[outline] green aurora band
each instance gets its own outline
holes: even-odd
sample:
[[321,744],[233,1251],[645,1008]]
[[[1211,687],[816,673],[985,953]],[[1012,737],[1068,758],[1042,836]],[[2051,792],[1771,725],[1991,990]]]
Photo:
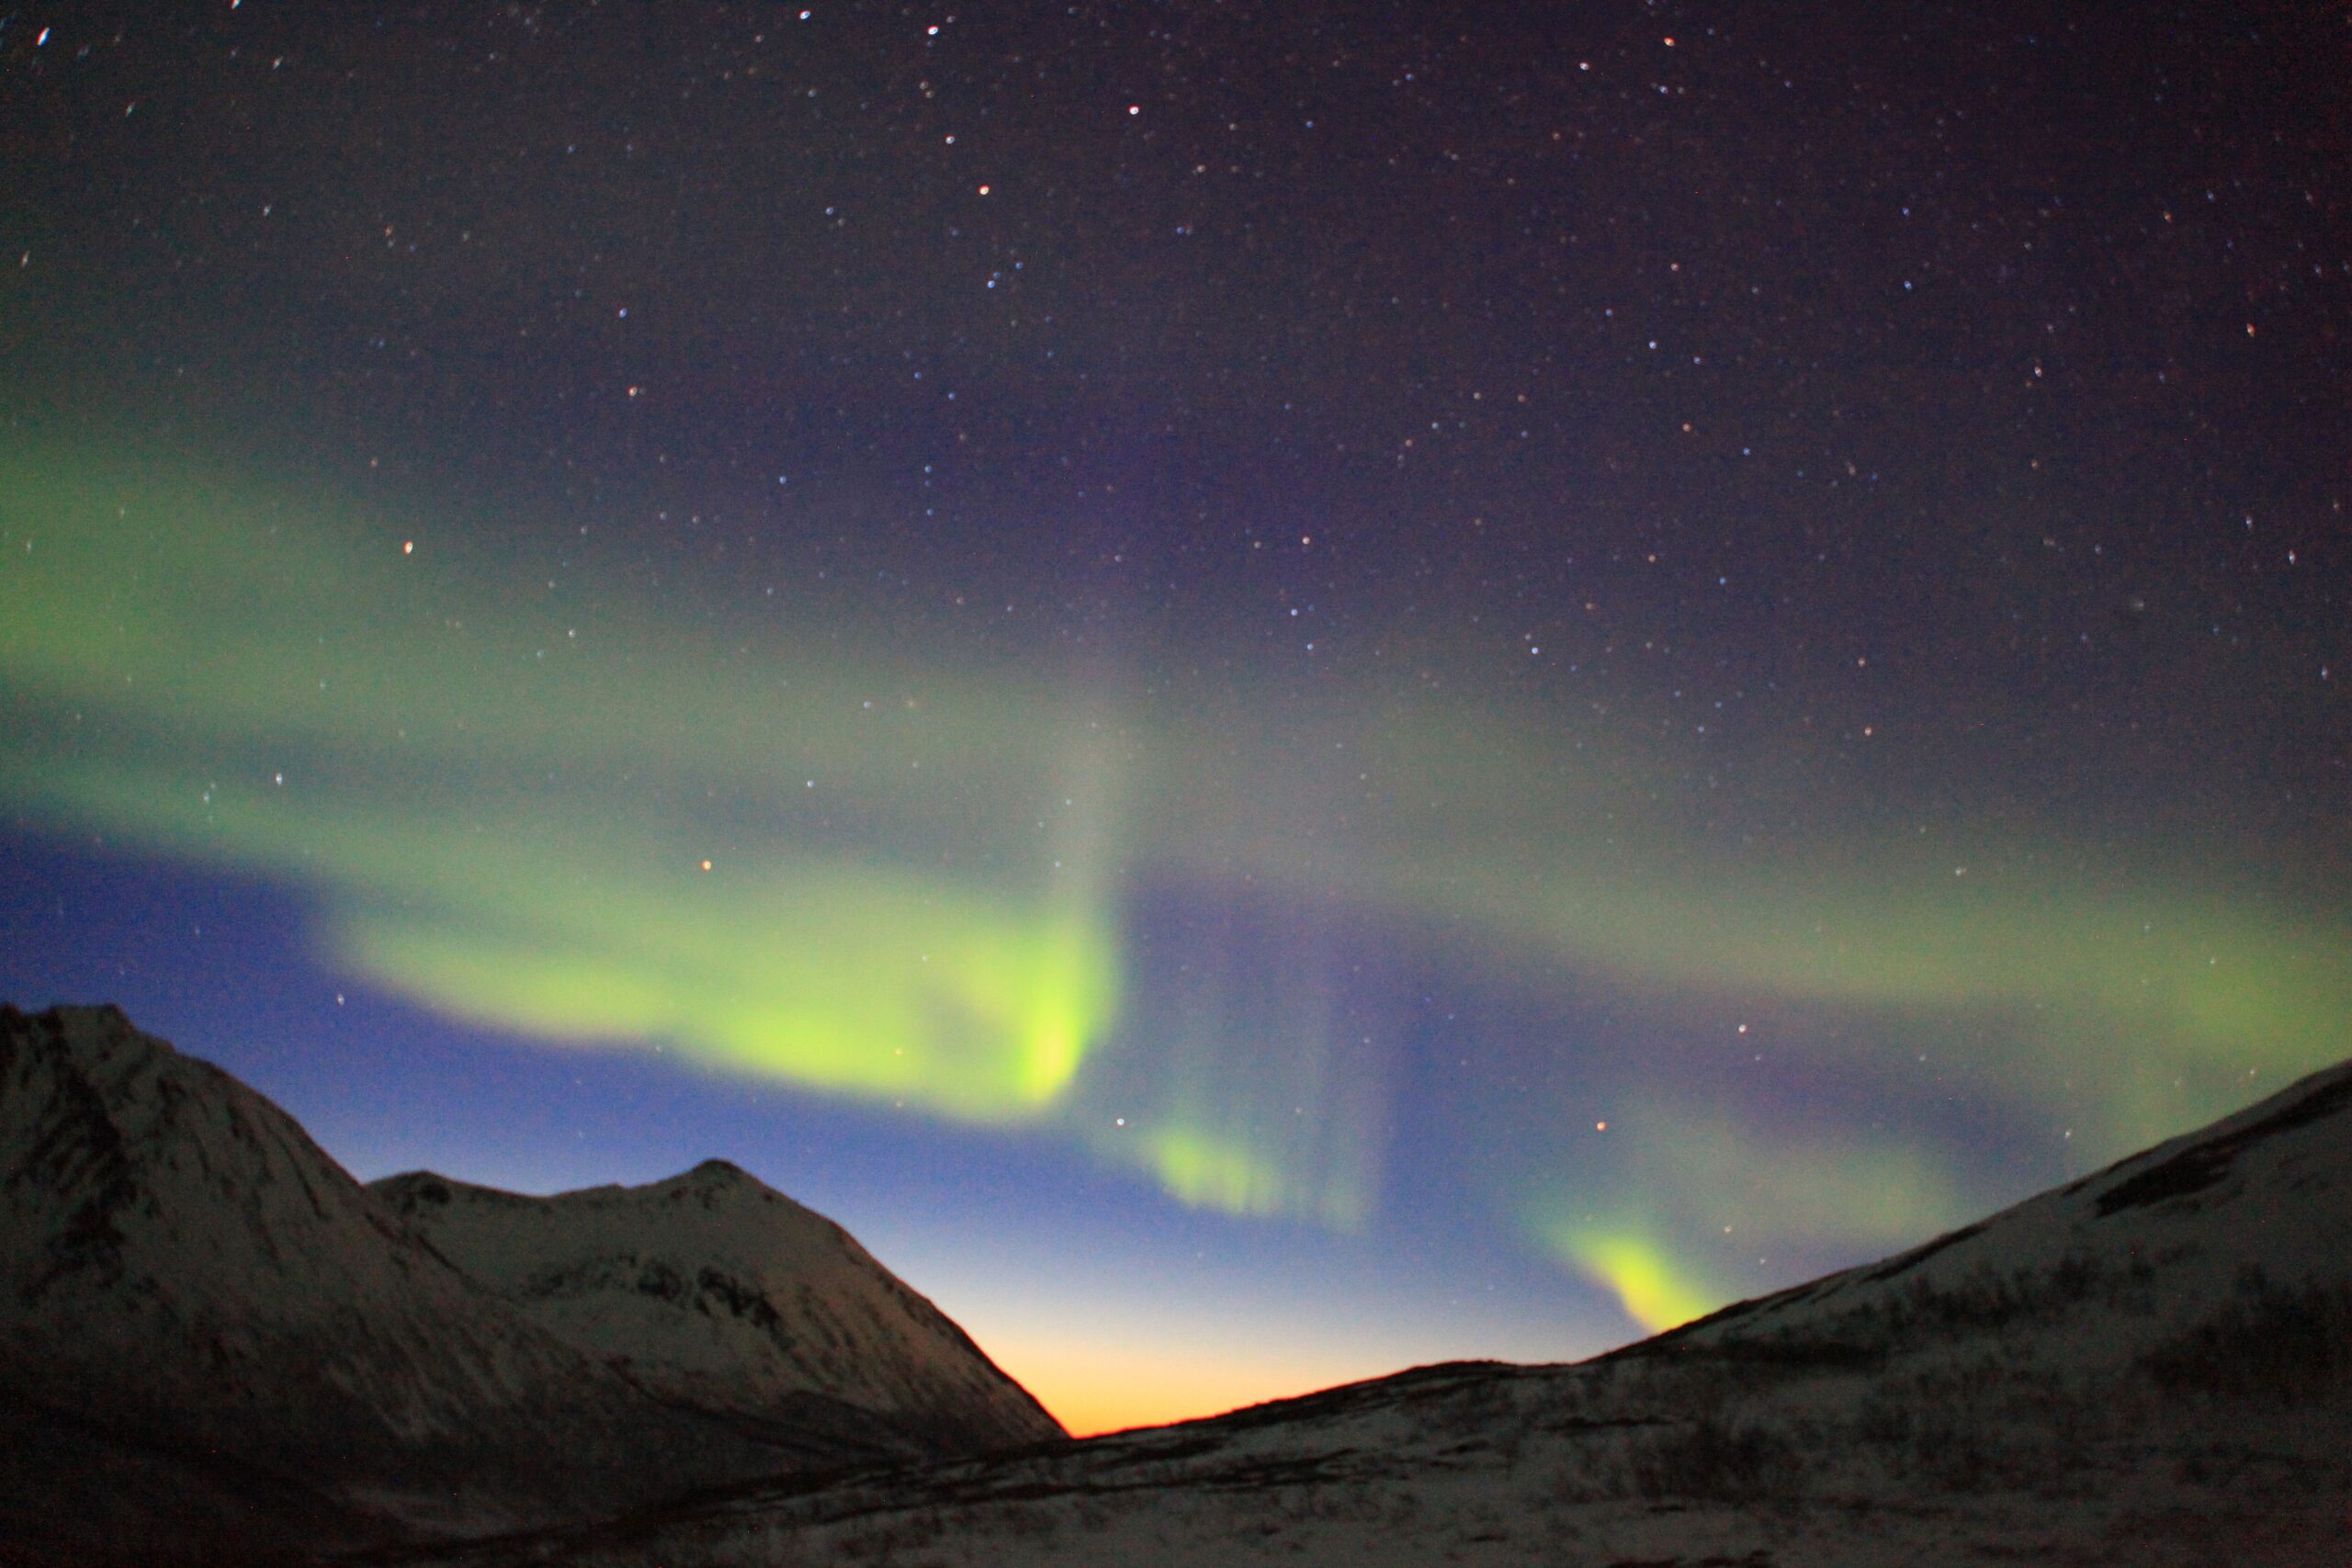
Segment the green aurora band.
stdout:
[[1609,1286],[1631,1318],[1655,1331],[1699,1315],[1734,1296],[1739,1255],[1804,1244],[1849,1257],[1895,1251],[1965,1222],[1973,1208],[1951,1175],[1928,1150],[1845,1130],[1814,1133],[1781,1126],[1762,1140],[1727,1107],[1681,1104],[1653,1096],[1620,1123],[1636,1145],[1629,1161],[1643,1178],[1630,1193],[1595,1197],[1555,1180],[1540,1184],[1520,1212],[1527,1229],[1553,1254]]
[[[2079,1104],[2086,1157],[2113,1153],[2235,1104],[2251,1072],[2271,1082],[2340,1056],[2352,1008],[2352,938],[2339,912],[2296,911],[2180,865],[2130,868],[2062,844],[1858,829],[1833,852],[1784,844],[1728,850],[1703,831],[1675,760],[1565,731],[1559,718],[1414,690],[1285,691],[1271,681],[1183,691],[979,658],[891,654],[807,610],[752,629],[678,612],[582,568],[566,590],[465,546],[462,530],[215,476],[190,463],[18,445],[0,450],[0,797],[33,820],[298,885],[322,900],[328,961],[442,1012],[548,1041],[674,1050],[695,1065],[977,1123],[1057,1129],[1198,1206],[1361,1229],[1378,1209],[1385,1069],[1345,1055],[1319,1000],[1286,996],[1199,1027],[1138,1013],[1124,923],[1136,890],[1168,883],[1384,913],[1464,967],[1510,978],[1568,968],[1634,993],[1859,1010],[1981,1039],[1954,1069],[1990,1104]],[[1610,1287],[1634,1318],[1654,1327],[1703,1310],[1733,1288],[1712,1238],[1774,1246],[1803,1236],[1891,1246],[1965,1214],[1966,1177],[1919,1147],[1790,1139],[1736,1103],[1677,1103],[1653,1093],[1617,1146],[1623,1202],[1597,1203],[1540,1167],[1505,1174],[1495,1199],[1536,1247]],[[1840,1060],[1878,1048],[1827,1035],[1795,1044]],[[1237,1009],[1207,993],[1177,1002],[1194,1019]],[[1110,1085],[1136,1124],[1110,1132]]]

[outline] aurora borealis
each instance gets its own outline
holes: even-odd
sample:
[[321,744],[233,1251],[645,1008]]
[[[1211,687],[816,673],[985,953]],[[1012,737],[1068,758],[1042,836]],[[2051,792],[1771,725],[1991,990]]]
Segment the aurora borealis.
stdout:
[[[2105,52],[2075,98],[2033,27],[1971,10],[1788,37],[1678,6],[1573,9],[1532,62],[1508,7],[1423,18],[1112,7],[967,18],[722,6],[308,17],[252,6],[0,27],[8,376],[0,427],[0,917],[14,1000],[106,999],[281,1100],[363,1177],[414,1166],[532,1188],[652,1178],[721,1155],[834,1214],[1080,1427],[1182,1414],[1442,1355],[1572,1356],[1914,1240],[2235,1106],[2352,1048],[2343,669],[2347,231],[2341,170],[2305,149],[2324,72],[2250,107],[2227,89],[2313,40],[2221,17],[2060,50]],[[1800,76],[1860,114],[1824,124],[1784,100]]]

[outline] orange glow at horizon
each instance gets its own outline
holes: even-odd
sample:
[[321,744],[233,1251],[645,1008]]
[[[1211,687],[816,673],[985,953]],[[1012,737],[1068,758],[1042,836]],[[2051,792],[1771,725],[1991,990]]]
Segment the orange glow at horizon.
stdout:
[[1279,1357],[1202,1344],[1171,1345],[1148,1353],[1129,1345],[1086,1342],[1070,1337],[994,1335],[986,1341],[987,1354],[1046,1407],[1076,1438],[1216,1416],[1262,1402],[1303,1394],[1402,1370],[1393,1365],[1307,1357]]

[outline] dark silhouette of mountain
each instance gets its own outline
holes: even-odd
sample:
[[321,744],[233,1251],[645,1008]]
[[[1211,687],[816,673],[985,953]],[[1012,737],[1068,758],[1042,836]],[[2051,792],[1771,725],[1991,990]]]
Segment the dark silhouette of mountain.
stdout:
[[[416,1176],[369,1191],[336,1165],[283,1111],[229,1076],[138,1031],[114,1008],[0,1009],[0,1562],[265,1561],[349,1547],[466,1536],[603,1516],[698,1487],[846,1462],[956,1453],[1059,1435],[1059,1428],[927,1303],[893,1279],[835,1227],[728,1168],[709,1166],[653,1187],[531,1200]],[[533,1236],[535,1269],[512,1278],[478,1245],[504,1227]]]
[[1083,1563],[1591,1564],[1627,1568],[1868,1568],[1992,1562],[2172,1568],[2215,1564],[2343,1568],[2352,1511],[2352,1062],[2309,1077],[2246,1111],[1892,1258],[1746,1303],[1589,1362],[1560,1367],[1436,1366],[1206,1420],[991,1459],[729,1488],[627,1521],[410,1560],[494,1568],[557,1561],[576,1568],[713,1568],[740,1562],[918,1562],[942,1568]]
[[739,1427],[784,1448],[811,1447],[811,1461],[951,1456],[1062,1438],[1061,1427],[930,1303],[882,1268],[844,1230],[723,1161],[711,1160],[671,1179],[637,1188],[608,1186],[535,1199],[415,1172],[372,1186],[448,1260],[539,1327],[623,1372],[633,1384],[667,1404],[723,1415]]

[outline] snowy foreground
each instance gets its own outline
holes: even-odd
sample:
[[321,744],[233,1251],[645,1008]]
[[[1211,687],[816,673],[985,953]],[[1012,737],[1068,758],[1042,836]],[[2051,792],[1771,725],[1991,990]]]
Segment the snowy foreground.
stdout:
[[379,1562],[649,1568],[788,1564],[1586,1563],[1624,1568],[1710,1564],[2352,1564],[2352,1064],[2312,1077],[2249,1111],[1897,1258],[1758,1301],[1596,1361],[1547,1369],[1471,1364],[1432,1368],[1205,1421],[971,1461],[737,1485],[614,1524],[367,1560]]

